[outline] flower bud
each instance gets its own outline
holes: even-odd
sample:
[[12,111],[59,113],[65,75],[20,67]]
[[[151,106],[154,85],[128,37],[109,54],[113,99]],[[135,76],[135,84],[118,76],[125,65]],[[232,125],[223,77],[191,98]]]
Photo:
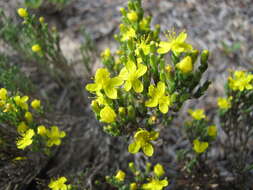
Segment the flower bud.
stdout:
[[126,10],[124,8],[120,8],[120,10],[121,14],[125,16],[126,14]]
[[39,109],[41,105],[41,104],[40,100],[35,99],[35,101],[34,99],[31,103],[31,107],[36,110],[37,109]]
[[126,174],[124,174],[126,173],[121,170],[119,170],[116,175],[115,178],[119,181],[124,181],[125,177]]
[[207,62],[209,55],[209,51],[208,50],[204,50],[201,55],[201,62],[202,64]]
[[22,8],[19,8],[17,11],[18,15],[23,18],[24,18],[28,17],[28,13],[26,9]]
[[150,125],[156,124],[155,123],[157,118],[155,116],[151,116],[150,118],[149,116],[148,123]]
[[32,51],[36,53],[40,52],[41,50],[41,48],[39,44],[36,44],[32,46]]
[[138,14],[134,11],[130,11],[132,12],[127,13],[127,17],[130,21],[135,22],[138,20]]
[[41,24],[45,22],[45,21],[44,17],[40,17],[39,20],[39,21]]
[[135,183],[131,183],[130,186],[130,190],[137,190],[137,184]]
[[160,164],[156,164],[154,167],[154,172],[157,177],[162,177],[165,173],[163,166]]
[[149,162],[147,162],[146,165],[146,172],[148,173],[149,172],[151,167],[151,163]]
[[133,106],[131,105],[127,107],[128,115],[128,116],[130,119],[134,119],[135,117],[135,110]]
[[187,73],[191,72],[193,69],[192,60],[190,56],[188,56],[186,57],[178,63],[176,64],[176,68],[178,68],[181,72],[186,74]]
[[126,113],[126,111],[124,107],[120,107],[119,106],[118,111],[121,117],[124,117]]
[[131,171],[135,171],[136,170],[135,165],[133,162],[130,162],[128,165]]
[[28,123],[29,121],[29,123],[33,121],[33,117],[31,113],[32,112],[27,112],[25,113],[25,117],[27,121]]

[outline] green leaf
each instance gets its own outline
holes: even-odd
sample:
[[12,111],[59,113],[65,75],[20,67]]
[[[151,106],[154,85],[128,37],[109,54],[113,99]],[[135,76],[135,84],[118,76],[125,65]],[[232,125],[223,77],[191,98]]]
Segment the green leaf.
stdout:
[[34,8],[35,9],[40,7],[42,3],[42,0],[25,0],[25,5],[30,8]]

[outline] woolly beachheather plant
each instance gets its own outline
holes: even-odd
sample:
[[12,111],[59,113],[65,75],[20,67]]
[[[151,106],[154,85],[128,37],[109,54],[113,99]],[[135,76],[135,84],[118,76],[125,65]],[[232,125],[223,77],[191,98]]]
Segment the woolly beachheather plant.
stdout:
[[[130,153],[135,154],[142,150],[145,155],[150,157],[155,153],[154,142],[159,136],[159,131],[156,126],[164,126],[169,125],[186,100],[200,97],[205,92],[209,85],[210,81],[205,81],[200,86],[200,81],[207,68],[208,50],[200,52],[187,42],[187,33],[184,31],[177,33],[173,31],[167,31],[165,41],[161,40],[160,36],[160,28],[157,24],[153,30],[150,26],[151,17],[146,17],[141,6],[141,0],[130,0],[128,4],[128,9],[121,8],[122,18],[122,22],[119,26],[119,34],[115,35],[115,39],[119,42],[118,50],[114,53],[107,48],[102,54],[102,67],[97,69],[95,74],[94,81],[86,85],[85,89],[94,95],[91,103],[91,107],[99,121],[104,124],[103,130],[113,136],[127,136],[133,139],[127,148]],[[150,178],[140,186],[137,182],[130,183],[128,187],[131,189],[161,190],[169,184],[166,179],[161,180],[158,176]],[[124,187],[122,173],[118,173],[112,182],[117,187]],[[196,140],[194,148],[198,153],[204,152],[207,148],[206,144]],[[203,119],[202,113],[195,113],[197,119]]]

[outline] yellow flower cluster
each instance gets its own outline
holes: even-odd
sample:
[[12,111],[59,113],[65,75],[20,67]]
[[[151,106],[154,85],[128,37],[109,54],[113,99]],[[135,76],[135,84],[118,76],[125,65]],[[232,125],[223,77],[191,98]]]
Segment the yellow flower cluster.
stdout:
[[[32,145],[38,146],[38,141],[33,139],[38,139],[42,140],[42,144],[45,142],[46,147],[51,147],[55,145],[57,146],[61,144],[61,138],[65,137],[65,132],[59,130],[58,126],[53,126],[49,129],[42,125],[37,125],[35,118],[43,112],[41,104],[41,100],[35,99],[29,104],[29,96],[22,96],[18,95],[14,96],[8,96],[8,91],[4,88],[0,88],[0,112],[3,112],[0,116],[2,120],[9,124],[18,127],[16,128],[18,135],[16,145],[18,149],[24,149]],[[37,138],[40,136],[42,138]]]
[[48,186],[51,190],[69,190],[71,189],[71,185],[67,185],[66,182],[67,182],[67,178],[65,177],[59,177],[59,178],[55,180],[51,180],[51,181]]
[[64,131],[60,131],[58,127],[57,126],[53,126],[49,129],[48,130],[45,126],[41,125],[42,126],[38,126],[37,131],[38,134],[44,138],[45,138],[48,147],[51,147],[55,145],[58,146],[61,144],[61,139],[65,137],[66,135]]
[[253,74],[248,73],[245,71],[237,70],[239,71],[234,71],[233,75],[228,78],[228,84],[229,88],[230,88],[235,91],[236,91],[253,90]]
[[[173,31],[168,33],[166,41],[162,41],[159,36],[160,29],[157,25],[153,31],[150,26],[151,17],[144,17],[140,1],[129,1],[128,10],[120,9],[123,16],[122,22],[119,26],[119,34],[115,35],[115,39],[121,44],[119,48],[114,54],[109,48],[105,49],[101,55],[103,67],[96,70],[93,82],[86,85],[85,89],[95,96],[91,103],[91,107],[99,121],[105,123],[103,130],[114,136],[125,135],[129,136],[133,134],[133,141],[128,147],[128,151],[134,154],[142,150],[146,156],[152,156],[154,152],[154,148],[152,142],[158,138],[159,133],[155,130],[151,130],[150,126],[163,123],[170,123],[174,116],[173,112],[178,112],[180,108],[186,100],[197,96],[194,91],[199,92],[203,92],[207,89],[208,85],[198,86],[202,74],[207,68],[208,50],[204,51],[200,54],[187,41],[187,34],[185,31],[178,33]],[[205,119],[205,116],[203,112],[197,110],[192,112],[192,117],[197,120]],[[169,54],[171,59],[170,64],[166,63],[164,54]],[[199,60],[201,64],[198,67],[194,64]],[[153,180],[151,184],[157,182]],[[202,58],[198,59],[199,54]]]
[[188,122],[186,122],[186,131],[189,139],[192,139],[193,149],[197,155],[199,155],[205,152],[208,148],[211,142],[212,142],[216,139],[217,135],[217,126],[213,125],[209,125],[209,123],[207,119],[203,109],[199,109],[191,110],[192,109],[188,110],[189,113],[193,119],[192,121]]
[[[169,182],[166,178],[162,179],[160,178],[164,177],[165,173],[165,171],[162,165],[160,164],[159,163],[154,166],[153,171],[154,172],[150,171],[149,172],[151,165],[150,163],[147,163],[146,174],[143,175],[148,175],[146,179],[143,179],[146,181],[140,182],[141,181],[135,182],[133,182],[129,184],[129,189],[132,190],[142,189],[145,190],[161,190],[168,186]],[[118,172],[116,174],[112,179],[114,179],[118,182],[123,183],[126,177],[126,173],[124,171],[120,170],[118,170]],[[131,172],[133,172],[135,176],[139,176],[142,175],[141,172],[142,171],[136,170],[134,163],[130,162],[129,165]],[[110,179],[110,177],[107,177],[107,179]],[[136,177],[135,180],[137,179]]]

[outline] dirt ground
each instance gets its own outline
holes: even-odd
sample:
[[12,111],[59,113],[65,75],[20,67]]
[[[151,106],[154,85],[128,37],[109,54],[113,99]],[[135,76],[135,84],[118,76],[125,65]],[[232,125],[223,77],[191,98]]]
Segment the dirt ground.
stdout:
[[[159,23],[163,32],[173,28],[177,31],[187,30],[189,41],[198,49],[207,49],[211,52],[210,65],[205,77],[212,81],[212,85],[208,88],[208,93],[199,100],[189,101],[182,110],[183,116],[187,109],[193,105],[207,110],[209,116],[219,125],[219,121],[213,110],[216,106],[216,97],[224,94],[223,87],[228,69],[239,68],[253,69],[253,0],[143,0],[143,4],[146,14],[153,16],[152,27]],[[79,102],[80,108],[69,106],[68,114],[63,116],[60,107],[54,119],[67,131],[68,136],[62,147],[58,149],[53,158],[49,160],[39,161],[40,165],[39,169],[26,179],[29,185],[24,188],[34,190],[34,179],[41,177],[46,180],[55,175],[62,175],[73,177],[72,181],[78,181],[75,175],[79,175],[82,182],[87,188],[96,189],[92,180],[99,178],[103,174],[114,171],[118,168],[126,167],[126,161],[135,160],[140,166],[146,158],[139,154],[132,156],[127,151],[127,139],[110,137],[102,132],[100,126],[89,109],[88,102]],[[51,7],[44,6],[36,13],[45,17],[47,22],[57,27],[61,35],[61,47],[64,54],[73,64],[83,84],[82,89],[87,81],[87,74],[84,66],[81,62],[80,47],[83,36],[80,30],[84,27],[94,41],[96,51],[93,56],[93,71],[100,66],[99,53],[107,47],[115,51],[117,44],[112,35],[117,33],[120,20],[119,8],[127,6],[127,0],[73,0],[60,11]],[[178,118],[175,122],[175,128],[164,129],[161,142],[157,143],[157,153],[150,161],[158,161],[168,166],[175,165],[176,151],[179,147],[183,147],[188,143],[181,137],[179,128],[183,118]],[[9,15],[15,18],[15,10],[22,5],[22,0],[0,0],[0,7]],[[13,189],[18,188],[12,183],[19,183],[19,179],[14,178],[18,181],[4,181],[6,188]],[[219,160],[222,153],[218,147],[210,153]],[[221,175],[229,177],[229,173],[221,163]],[[235,44],[239,44],[235,50],[228,50]],[[5,47],[0,47],[0,51],[5,51]],[[172,170],[168,172],[172,175],[176,172]],[[223,141],[222,136],[218,141]]]

